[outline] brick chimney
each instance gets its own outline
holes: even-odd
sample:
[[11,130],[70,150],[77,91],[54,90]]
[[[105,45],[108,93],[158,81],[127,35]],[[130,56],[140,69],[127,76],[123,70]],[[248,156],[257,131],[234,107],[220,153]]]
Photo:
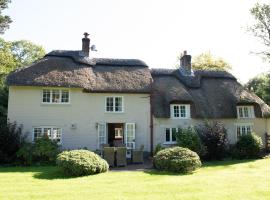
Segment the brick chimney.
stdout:
[[191,62],[191,55],[187,55],[187,51],[184,51],[180,59],[180,69],[179,69],[182,74],[186,76],[190,76],[192,75]]
[[86,31],[84,34],[84,38],[82,38],[82,51],[86,57],[89,57],[90,45],[90,39],[88,37],[89,35]]

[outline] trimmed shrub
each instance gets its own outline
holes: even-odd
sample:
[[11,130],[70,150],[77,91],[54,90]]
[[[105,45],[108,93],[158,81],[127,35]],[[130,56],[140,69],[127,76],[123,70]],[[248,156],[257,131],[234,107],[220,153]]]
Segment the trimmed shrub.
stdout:
[[232,151],[232,157],[235,158],[240,159],[244,159],[259,158],[260,157],[263,146],[262,139],[254,133],[250,133],[252,134],[244,135],[240,136]]
[[164,171],[166,171],[178,173],[188,173],[192,172],[200,167],[201,167],[201,162],[199,156],[194,152],[186,148],[178,147],[174,147],[170,148],[167,148],[158,152],[154,157],[153,161],[154,163],[154,167],[159,170]]
[[181,147],[187,148],[197,153],[198,155],[203,156],[205,153],[205,148],[202,144],[201,140],[198,134],[194,128],[190,127],[186,128],[180,128],[176,134],[177,145]]
[[164,149],[164,147],[162,147],[162,145],[160,143],[156,145],[154,151],[154,155],[155,155],[160,151]]
[[26,143],[21,147],[17,153],[17,157],[18,157],[22,164],[29,165],[34,164],[32,163],[39,164],[55,164],[56,158],[60,151],[59,150],[59,146],[56,141],[50,140],[47,136],[41,137],[43,138],[38,139],[33,143]]
[[16,158],[16,153],[22,146],[24,142],[25,138],[25,137],[22,132],[22,126],[19,126],[15,123],[17,122],[12,123],[8,122],[8,124],[6,121],[2,123],[0,123],[0,164],[9,163],[15,162],[17,157]]
[[228,149],[227,131],[225,128],[223,123],[215,121],[211,122],[206,121],[203,125],[199,126],[196,128],[199,135],[201,139],[202,143],[206,148],[206,152],[204,156],[202,158],[206,160],[220,160],[224,158],[225,158],[227,149]]
[[59,154],[56,161],[57,166],[61,168],[67,175],[74,176],[79,176],[90,175],[104,172],[108,171],[109,167],[108,163],[106,161],[96,154],[90,151],[86,150],[73,150],[69,151],[65,151]]

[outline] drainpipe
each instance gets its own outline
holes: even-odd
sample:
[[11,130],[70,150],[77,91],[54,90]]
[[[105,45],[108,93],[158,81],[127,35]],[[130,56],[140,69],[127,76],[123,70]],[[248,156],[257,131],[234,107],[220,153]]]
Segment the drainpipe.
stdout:
[[153,96],[152,92],[153,92],[152,88],[153,80],[151,82],[150,89],[151,87],[150,92],[150,152],[152,157],[153,155],[153,104],[152,99],[153,101]]

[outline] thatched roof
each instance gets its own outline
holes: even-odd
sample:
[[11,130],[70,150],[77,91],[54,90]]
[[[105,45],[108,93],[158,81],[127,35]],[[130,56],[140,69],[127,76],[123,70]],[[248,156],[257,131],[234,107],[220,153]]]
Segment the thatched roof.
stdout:
[[142,61],[134,59],[119,59],[97,58],[90,59],[84,55],[81,51],[53,51],[37,62],[27,67],[21,68],[10,74],[7,78],[7,85],[32,86],[48,86],[65,87],[82,88],[86,91],[93,92],[122,92],[145,93],[150,93],[151,75],[148,66]]
[[162,118],[170,118],[170,103],[187,103],[191,104],[191,114],[192,118],[237,118],[237,113],[236,106],[242,104],[254,104],[256,117],[266,117],[270,115],[270,108],[258,97],[255,94],[247,92],[237,81],[234,76],[233,76],[227,72],[218,71],[195,71],[193,76],[182,76],[179,70],[152,69],[151,73],[154,81],[153,86],[153,110],[155,117]]
[[85,92],[101,92],[144,93],[150,93],[152,90],[153,98],[153,110],[155,117],[164,118],[170,117],[170,103],[176,102],[191,103],[191,114],[193,118],[237,118],[236,105],[245,104],[251,104],[255,106],[255,115],[258,117],[265,117],[270,116],[270,108],[258,97],[255,94],[247,92],[230,73],[218,71],[194,71],[194,76],[185,76],[175,69],[154,69],[150,71],[147,65],[142,61],[134,59],[120,59],[94,58],[90,59],[84,55],[83,51],[53,51],[46,55],[46,56],[30,66],[18,69],[12,73],[7,77],[7,84],[13,86],[39,86],[83,88]]

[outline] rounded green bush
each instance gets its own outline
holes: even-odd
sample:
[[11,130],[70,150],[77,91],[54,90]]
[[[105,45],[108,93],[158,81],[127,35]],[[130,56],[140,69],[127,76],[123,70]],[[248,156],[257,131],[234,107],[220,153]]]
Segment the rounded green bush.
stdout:
[[173,147],[171,148],[167,148],[160,151],[154,156],[154,160],[153,160],[155,168],[162,171],[166,171],[180,173],[189,173],[201,167],[201,162],[199,157],[198,154],[186,148],[178,147]]
[[252,134],[244,135],[240,136],[234,148],[232,156],[234,157],[232,158],[242,159],[259,158],[261,153],[262,147],[263,149],[262,139],[254,133],[250,133]]
[[61,168],[67,175],[76,176],[90,175],[104,172],[108,171],[109,167],[108,163],[106,161],[96,154],[90,151],[86,150],[73,150],[69,151],[65,151],[59,154],[58,154],[56,162],[57,166]]

